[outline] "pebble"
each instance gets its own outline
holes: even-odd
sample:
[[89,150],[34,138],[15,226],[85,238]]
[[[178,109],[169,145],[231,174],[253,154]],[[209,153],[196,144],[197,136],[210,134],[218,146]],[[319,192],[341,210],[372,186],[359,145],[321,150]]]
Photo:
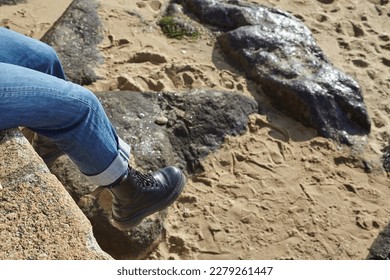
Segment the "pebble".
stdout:
[[159,117],[155,119],[155,123],[159,125],[166,125],[168,121],[168,118],[167,118],[163,116]]
[[0,190],[4,189],[3,188],[3,187],[0,182]]

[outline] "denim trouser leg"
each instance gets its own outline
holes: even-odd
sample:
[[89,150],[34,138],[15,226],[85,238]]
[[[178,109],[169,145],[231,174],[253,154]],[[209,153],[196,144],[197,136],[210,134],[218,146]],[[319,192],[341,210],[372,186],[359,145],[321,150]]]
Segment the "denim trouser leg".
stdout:
[[89,177],[93,183],[100,185],[109,185],[118,179],[127,169],[130,147],[118,138],[109,121],[100,103],[93,93],[80,86],[37,71],[10,64],[0,63],[0,130],[22,126],[27,127],[38,133],[51,139],[62,150],[67,154],[83,173]]
[[117,136],[100,103],[93,93],[82,87],[64,80],[64,76],[61,64],[52,48],[40,42],[0,27],[0,129],[5,129],[22,126],[27,127],[39,134],[50,138],[59,148],[65,152],[85,175],[94,183],[98,185],[109,185],[116,181],[127,169],[130,147]]
[[53,48],[39,41],[10,30],[0,27],[0,62],[17,65],[35,70],[55,76],[62,79],[65,79],[65,75],[61,64],[56,53]]

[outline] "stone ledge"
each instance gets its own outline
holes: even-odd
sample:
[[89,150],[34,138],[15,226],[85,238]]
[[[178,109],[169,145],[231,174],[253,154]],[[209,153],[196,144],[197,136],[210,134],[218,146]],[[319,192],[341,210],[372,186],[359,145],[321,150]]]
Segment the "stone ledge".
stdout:
[[28,142],[18,130],[0,131],[0,259],[113,259],[101,249],[93,236],[91,224],[55,176],[51,174],[47,167],[37,155]]

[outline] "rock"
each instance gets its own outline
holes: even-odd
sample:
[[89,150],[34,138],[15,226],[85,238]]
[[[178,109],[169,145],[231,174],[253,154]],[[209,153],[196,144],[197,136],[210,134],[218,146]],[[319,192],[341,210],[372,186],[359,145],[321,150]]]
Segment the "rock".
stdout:
[[367,258],[367,259],[376,260],[390,260],[390,224],[385,227],[385,228],[378,236],[376,240],[374,242],[369,250],[369,254]]
[[159,106],[157,93],[143,93],[127,91],[120,91],[118,92],[107,92],[95,93],[99,98],[118,133],[132,148],[132,152],[136,165],[146,172],[154,170],[163,166],[174,164],[177,160],[174,151],[171,146],[166,127],[159,125],[155,123],[156,118],[163,116],[167,116]]
[[168,118],[167,118],[163,116],[159,116],[161,117],[158,117],[155,119],[155,123],[159,125],[166,125],[168,122]]
[[92,68],[96,67],[103,59],[96,46],[103,38],[101,22],[97,14],[97,3],[92,0],[75,0],[69,7],[62,16],[44,36],[41,40],[50,45],[55,49],[62,63],[68,79],[73,82],[83,85],[87,85],[99,79]]
[[[137,169],[146,172],[155,170],[168,165],[176,165],[192,173],[201,169],[199,161],[220,146],[227,135],[238,135],[247,129],[248,115],[257,112],[257,104],[254,100],[238,94],[213,91],[197,91],[178,93],[154,93],[120,92],[119,91],[96,93],[118,133],[132,148],[132,159]],[[95,237],[102,248],[115,258],[124,259],[137,259],[142,258],[160,242],[164,228],[164,211],[149,217],[137,227],[128,232],[121,232],[110,225],[109,220],[111,208],[111,197],[108,192],[104,192],[97,201],[88,195],[93,187],[81,176],[69,159],[64,158],[53,167],[52,171],[67,188],[83,211],[90,220],[94,228]],[[163,127],[155,121],[162,116],[168,120]]]
[[24,3],[27,1],[25,0],[0,0],[0,6],[3,5],[14,5],[22,3]]
[[390,146],[388,146],[383,150],[382,163],[383,161],[383,166],[386,172],[390,172]]
[[29,143],[18,130],[0,131],[0,180],[3,188],[0,192],[0,259],[82,259],[112,259],[109,255],[102,251],[92,233],[92,226],[55,176],[51,174],[43,162],[34,151]]
[[182,165],[191,173],[195,173],[201,170],[200,161],[210,153],[219,148],[227,135],[239,135],[247,130],[248,116],[258,111],[257,103],[252,99],[243,96],[239,94],[216,91],[205,91],[199,90],[187,93],[177,94],[171,94],[163,93],[159,99],[160,105],[163,110],[170,121],[167,125],[169,130],[170,141]]
[[218,38],[219,45],[231,62],[239,66],[248,76],[259,84],[266,95],[272,100],[274,105],[292,117],[306,125],[316,128],[320,135],[347,143],[352,144],[353,140],[351,136],[369,134],[371,125],[358,83],[349,76],[337,69],[330,63],[313,38],[310,31],[300,20],[285,12],[276,9],[254,4],[244,4],[238,1],[227,1],[227,3],[214,0],[187,0],[186,4],[187,12],[191,11],[205,24],[211,24],[224,31]]
[[158,23],[162,30],[165,35],[170,38],[181,39],[185,37],[195,38],[199,36],[199,32],[196,27],[195,27],[190,23],[186,20],[181,18],[176,18],[172,16],[165,16]]
[[325,4],[331,4],[336,0],[316,0],[319,2]]
[[[122,91],[120,92],[103,92],[97,94],[118,132],[126,142],[130,144],[137,165],[145,171],[150,171],[164,166],[178,163],[184,169],[193,174],[199,166],[199,161],[222,145],[225,135],[237,135],[244,132],[247,126],[248,115],[257,112],[257,103],[252,99],[232,93],[213,91],[195,91],[179,93],[164,92],[160,93],[138,93]],[[155,120],[161,116],[168,119],[166,126],[162,126]]]

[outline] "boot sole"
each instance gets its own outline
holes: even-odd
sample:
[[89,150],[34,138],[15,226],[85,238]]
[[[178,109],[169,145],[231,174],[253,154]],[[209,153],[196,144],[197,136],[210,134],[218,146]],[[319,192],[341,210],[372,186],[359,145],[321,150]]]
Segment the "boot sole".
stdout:
[[174,202],[179,196],[184,188],[185,184],[185,178],[184,174],[181,174],[181,177],[177,184],[171,193],[169,197],[157,204],[152,207],[146,209],[134,216],[124,221],[119,221],[112,217],[110,221],[113,226],[122,231],[130,230],[130,229],[135,227],[139,225],[142,221],[142,220],[148,216],[165,209],[169,206],[174,203]]

